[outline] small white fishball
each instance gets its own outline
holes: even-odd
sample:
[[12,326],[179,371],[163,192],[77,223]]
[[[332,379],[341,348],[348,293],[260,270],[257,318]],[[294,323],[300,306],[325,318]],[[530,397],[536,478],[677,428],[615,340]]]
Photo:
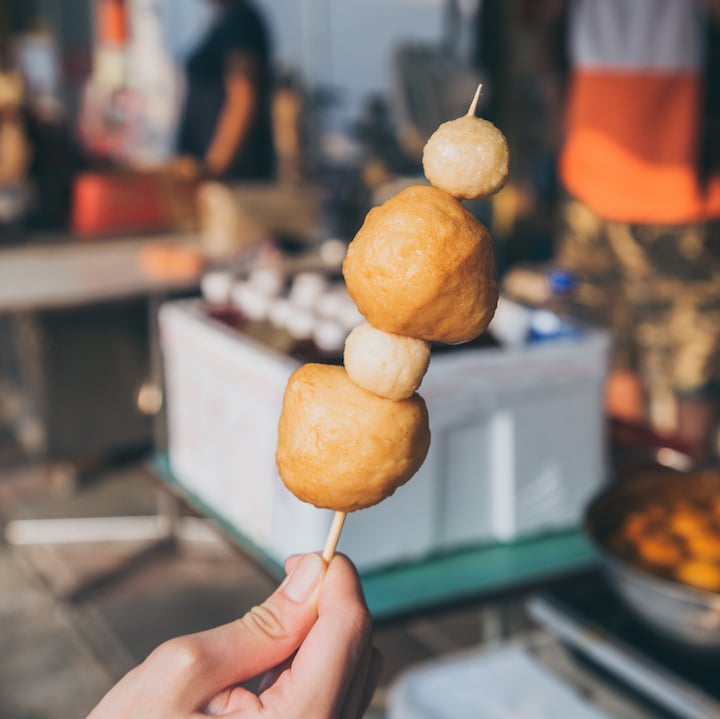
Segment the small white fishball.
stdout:
[[226,305],[230,300],[232,286],[235,279],[232,272],[222,271],[210,271],[203,274],[200,281],[201,294],[208,304],[213,305]]
[[235,282],[230,293],[231,304],[250,321],[263,321],[267,316],[272,299],[260,292],[247,281]]
[[353,329],[345,340],[344,365],[350,379],[358,386],[378,396],[393,400],[408,399],[418,389],[427,370],[430,359],[430,346],[428,342],[418,339],[390,333],[377,329],[365,321]]
[[492,122],[470,115],[466,115],[454,120],[441,124],[426,143],[423,153],[423,166],[425,175],[432,185],[460,199],[476,199],[490,195],[502,188],[508,175],[509,152],[506,137]]
[[311,309],[317,300],[326,291],[327,281],[321,272],[300,272],[294,279],[290,288],[289,295],[290,302],[295,305]]
[[248,280],[249,284],[266,296],[273,298],[279,296],[282,292],[285,279],[281,271],[276,268],[259,266],[252,269],[249,275]]
[[343,349],[347,334],[345,328],[337,321],[330,319],[320,319],[315,324],[312,337],[315,344],[321,351],[335,354],[339,354]]

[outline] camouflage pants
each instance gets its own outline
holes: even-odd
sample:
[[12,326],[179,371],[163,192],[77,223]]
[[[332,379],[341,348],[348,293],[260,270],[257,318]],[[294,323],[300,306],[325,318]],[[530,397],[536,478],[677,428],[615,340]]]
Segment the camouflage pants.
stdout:
[[679,395],[700,397],[716,394],[720,386],[720,223],[665,226],[604,221],[579,201],[569,198],[563,205],[556,257],[557,264],[578,274],[579,282],[574,313],[586,322],[611,328],[614,341],[612,368],[636,371],[650,390],[670,390]]

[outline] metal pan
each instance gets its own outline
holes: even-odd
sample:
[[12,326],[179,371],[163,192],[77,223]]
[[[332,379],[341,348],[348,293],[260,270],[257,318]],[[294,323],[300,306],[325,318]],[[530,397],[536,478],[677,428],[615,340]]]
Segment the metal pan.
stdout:
[[660,635],[688,647],[704,650],[720,650],[720,594],[693,588],[675,581],[658,576],[632,564],[613,552],[606,542],[628,513],[651,504],[663,503],[682,498],[703,501],[720,496],[720,470],[686,474],[657,473],[613,485],[596,498],[587,509],[584,524],[585,533],[595,548],[609,580],[626,603],[640,618]]

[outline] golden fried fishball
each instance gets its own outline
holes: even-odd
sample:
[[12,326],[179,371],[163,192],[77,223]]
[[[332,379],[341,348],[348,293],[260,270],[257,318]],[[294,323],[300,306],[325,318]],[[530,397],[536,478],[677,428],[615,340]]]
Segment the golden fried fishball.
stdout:
[[420,185],[407,188],[368,213],[364,223],[349,246],[343,266],[343,271],[348,291],[362,314],[373,326],[386,332],[432,341],[459,343],[473,339],[483,332],[491,320],[497,303],[498,289],[492,239],[486,228],[451,195],[436,188]]
[[701,534],[705,531],[704,526],[705,525],[703,514],[691,508],[680,507],[672,511],[669,516],[669,527],[674,533],[688,540]]
[[351,380],[364,389],[382,397],[393,400],[407,399],[418,389],[427,370],[430,359],[430,345],[425,341],[386,332],[377,329],[368,323],[362,323],[353,329],[345,341],[344,366]]
[[457,119],[441,124],[426,143],[423,153],[423,166],[425,175],[432,185],[462,199],[474,199],[492,194],[503,186],[508,174],[509,151],[506,139],[501,131],[490,122],[472,115],[466,115]]
[[659,534],[654,535],[646,535],[638,539],[636,543],[636,549],[641,558],[650,564],[660,567],[669,567],[678,564],[682,558],[682,553],[680,548],[671,538]]
[[688,544],[693,557],[704,560],[711,560],[720,561],[720,536],[706,529],[698,532],[688,539]]
[[633,512],[628,515],[623,523],[620,531],[623,536],[631,540],[636,540],[643,536],[648,530],[649,526],[654,520],[645,512]]
[[720,567],[710,562],[697,560],[689,560],[681,564],[677,569],[675,573],[676,578],[686,584],[702,589],[710,591],[720,591]]
[[277,465],[281,478],[290,491],[300,499],[322,508],[348,512],[374,505],[390,495],[413,476],[424,460],[429,447],[430,437],[427,408],[422,398],[416,394],[406,400],[392,401],[368,392],[351,381],[343,367],[309,363],[302,366],[291,375],[286,388],[278,428]]

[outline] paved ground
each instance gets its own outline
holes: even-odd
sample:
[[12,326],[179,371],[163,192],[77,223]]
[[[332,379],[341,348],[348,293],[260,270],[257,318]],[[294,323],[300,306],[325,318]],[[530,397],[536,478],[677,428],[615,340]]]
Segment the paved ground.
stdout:
[[[0,719],[83,719],[111,685],[162,641],[176,635],[208,628],[235,618],[268,595],[277,584],[264,571],[201,524],[189,522],[179,545],[167,545],[146,540],[70,543],[57,536],[39,545],[12,545],[0,538],[0,636],[4,642],[0,660]],[[423,662],[517,637],[542,639],[537,652],[545,664],[618,719],[656,719],[667,715],[628,702],[614,687],[581,670],[568,653],[546,635],[530,633],[521,597],[505,598],[376,627],[375,643],[384,655],[385,671],[367,719],[384,719],[388,689],[403,672]],[[112,529],[113,516],[151,517],[156,509],[155,484],[140,460],[97,473],[90,479],[74,485],[63,473],[51,472],[42,463],[29,463],[4,445],[0,436],[0,533],[22,541],[23,528],[18,519],[104,517],[100,529]],[[98,581],[124,567],[110,582]],[[58,526],[42,524],[46,528],[58,535]]]
[[[84,716],[113,682],[164,639],[229,621],[263,599],[275,586],[274,579],[211,532],[196,532],[194,539],[142,553],[151,543],[141,541],[74,543],[53,541],[34,546],[12,546],[0,539],[0,632],[5,650],[0,656],[0,716],[4,719],[70,719]],[[28,463],[18,456],[0,452],[0,519],[6,531],[18,535],[18,519],[38,518],[112,517],[122,515],[150,515],[155,510],[154,485],[140,461],[99,473],[75,486],[40,463]],[[382,718],[386,688],[402,670],[423,660],[476,644],[498,634],[497,614],[479,606],[393,624],[376,630],[376,642],[385,657],[385,674],[370,716]],[[95,581],[138,555],[132,567],[107,583]],[[504,619],[521,624],[525,620],[509,606],[503,608]]]

